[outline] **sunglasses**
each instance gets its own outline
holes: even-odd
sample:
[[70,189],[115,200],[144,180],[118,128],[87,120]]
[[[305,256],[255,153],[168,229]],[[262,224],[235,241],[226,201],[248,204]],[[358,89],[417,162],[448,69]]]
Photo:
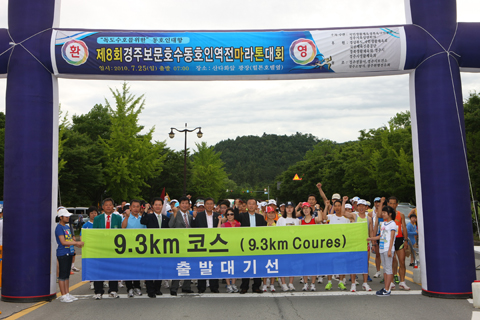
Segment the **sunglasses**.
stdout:
[[228,213],[225,215],[230,216],[231,214],[231,216],[235,215],[232,213]]

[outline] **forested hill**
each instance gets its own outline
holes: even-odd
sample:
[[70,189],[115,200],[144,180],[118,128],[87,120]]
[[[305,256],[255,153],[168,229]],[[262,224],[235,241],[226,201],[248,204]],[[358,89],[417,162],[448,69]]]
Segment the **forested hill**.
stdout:
[[221,158],[225,163],[225,167],[230,179],[240,186],[255,186],[274,182],[275,177],[297,162],[302,160],[306,152],[313,149],[313,147],[319,140],[311,134],[302,134],[297,132],[296,134],[288,136],[287,135],[263,134],[263,136],[247,136],[237,137],[235,140],[231,139],[221,141],[214,146],[215,151],[222,152]]

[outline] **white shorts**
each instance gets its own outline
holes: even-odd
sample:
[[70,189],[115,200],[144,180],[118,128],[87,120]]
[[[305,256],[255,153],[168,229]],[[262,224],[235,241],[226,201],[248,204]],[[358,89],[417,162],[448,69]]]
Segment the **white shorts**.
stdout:
[[384,270],[384,273],[389,274],[393,274],[392,267],[393,259],[395,252],[393,251],[391,257],[388,257],[388,251],[386,252],[380,253],[381,258]]

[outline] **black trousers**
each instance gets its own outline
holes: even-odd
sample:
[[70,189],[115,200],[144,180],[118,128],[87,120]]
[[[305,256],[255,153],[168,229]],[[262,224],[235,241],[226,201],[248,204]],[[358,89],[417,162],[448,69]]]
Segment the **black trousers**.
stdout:
[[[94,290],[95,294],[104,294],[103,283],[103,281],[94,281]],[[109,281],[109,288],[108,293],[114,292],[118,292],[118,281],[114,280],[116,281]]]
[[[254,278],[253,281],[252,290],[259,290],[262,282],[261,283],[261,278]],[[243,278],[242,281],[240,288],[243,290],[247,290],[249,289],[249,285],[250,279],[248,278]]]
[[[210,291],[217,290],[219,289],[219,280],[217,279],[210,279],[209,281],[210,287]],[[206,280],[198,280],[198,284],[197,287],[199,291],[205,291],[206,289]]]
[[[179,287],[179,284],[180,280],[172,280],[170,290],[172,292],[177,292]],[[187,280],[183,280],[182,290],[191,290],[191,280],[189,279],[185,279]]]
[[162,283],[162,280],[147,280],[146,282],[147,294],[155,294],[159,292],[160,292],[161,287]]
[[136,288],[141,289],[140,280],[136,280],[138,281],[125,281],[125,284],[127,288],[127,291],[131,289],[132,289]]

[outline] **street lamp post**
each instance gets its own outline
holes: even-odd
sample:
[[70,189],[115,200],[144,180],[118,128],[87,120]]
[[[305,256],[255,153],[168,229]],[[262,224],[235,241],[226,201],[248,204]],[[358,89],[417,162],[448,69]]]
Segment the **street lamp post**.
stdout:
[[184,132],[185,134],[184,158],[184,182],[183,195],[186,196],[186,168],[187,148],[187,133],[196,131],[198,129],[197,137],[200,138],[204,135],[203,134],[201,130],[201,127],[195,127],[197,128],[191,130],[187,129],[187,123],[185,123],[185,129],[181,130],[180,130],[176,128],[171,128],[171,133],[170,131],[169,136],[172,140],[175,136],[175,133],[172,131],[174,130],[178,132]]

